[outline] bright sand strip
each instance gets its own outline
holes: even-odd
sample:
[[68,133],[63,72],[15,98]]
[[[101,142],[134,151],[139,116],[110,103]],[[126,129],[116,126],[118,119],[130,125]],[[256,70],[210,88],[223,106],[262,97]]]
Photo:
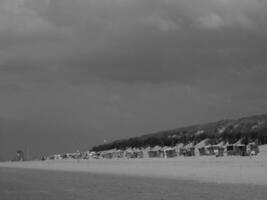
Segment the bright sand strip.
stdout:
[[260,155],[250,158],[251,157],[228,156],[218,158],[207,156],[185,158],[187,157],[178,157],[170,159],[123,159],[103,160],[105,159],[97,160],[70,160],[48,161],[22,162],[12,162],[0,163],[0,167],[26,168],[29,169],[56,170],[80,172],[85,172],[103,174],[109,174],[135,176],[150,177],[174,179],[193,180],[204,182],[227,183],[233,183],[254,184],[267,186],[267,153],[263,151]]

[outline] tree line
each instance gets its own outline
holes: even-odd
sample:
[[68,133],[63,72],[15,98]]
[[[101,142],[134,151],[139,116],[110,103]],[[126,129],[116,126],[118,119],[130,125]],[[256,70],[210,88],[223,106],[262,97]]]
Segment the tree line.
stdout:
[[216,144],[222,141],[226,143],[227,142],[232,144],[240,140],[242,144],[247,144],[251,142],[256,142],[260,145],[267,144],[267,128],[264,128],[257,131],[242,132],[236,131],[226,131],[221,134],[216,133],[208,134],[204,132],[200,134],[196,135],[196,134],[184,131],[183,132],[179,132],[175,135],[171,135],[165,132],[163,136],[152,136],[145,138],[141,137],[137,137],[124,140],[120,140],[109,143],[96,146],[91,149],[93,151],[101,151],[113,149],[119,149],[124,150],[129,147],[132,148],[141,148],[145,147],[164,146],[170,146],[170,147],[174,146],[178,143],[186,144],[191,143],[196,144],[205,139],[208,139],[208,144]]

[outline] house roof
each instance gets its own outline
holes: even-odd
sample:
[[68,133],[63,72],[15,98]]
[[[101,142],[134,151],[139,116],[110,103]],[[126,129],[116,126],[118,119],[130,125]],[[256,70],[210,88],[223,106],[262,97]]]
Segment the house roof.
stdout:
[[224,146],[225,144],[222,140],[220,143],[216,144],[216,146]]
[[164,151],[176,150],[174,149],[176,148],[166,146],[161,149]]
[[137,148],[133,148],[134,153],[135,152],[138,152],[143,151],[141,149]]
[[151,150],[151,147],[149,146],[145,148],[142,148],[143,151],[147,151]]
[[158,146],[156,146],[152,148],[152,151],[157,151],[162,150],[162,147]]
[[194,147],[193,143],[192,142],[184,146],[184,148],[190,148]]
[[133,152],[133,149],[129,147],[124,151],[127,152]]
[[198,148],[196,149],[200,148],[205,147],[208,140],[209,139],[205,139],[199,142],[199,143],[195,145],[195,148]]
[[178,143],[177,145],[176,143],[176,148],[180,148],[184,147],[184,144],[182,143]]
[[235,143],[233,144],[236,145],[241,145],[241,139],[239,140]]

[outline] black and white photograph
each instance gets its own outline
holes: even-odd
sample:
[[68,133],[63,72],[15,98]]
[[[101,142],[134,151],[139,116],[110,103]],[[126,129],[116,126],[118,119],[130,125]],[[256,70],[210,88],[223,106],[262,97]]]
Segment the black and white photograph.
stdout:
[[267,200],[267,0],[0,0],[0,200]]

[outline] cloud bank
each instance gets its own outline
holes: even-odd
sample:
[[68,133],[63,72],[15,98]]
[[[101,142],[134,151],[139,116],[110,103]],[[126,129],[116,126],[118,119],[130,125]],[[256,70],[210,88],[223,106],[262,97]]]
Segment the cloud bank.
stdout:
[[[39,153],[47,151],[46,146],[55,138],[61,141],[59,145],[52,142],[50,151],[62,151],[90,146],[106,139],[110,140],[193,123],[197,123],[224,118],[266,112],[267,93],[265,88],[267,73],[266,69],[267,29],[265,21],[267,4],[264,0],[135,0],[0,0],[0,92],[1,150],[10,154],[17,148],[24,148],[28,140],[32,141],[33,148]],[[18,138],[17,143],[11,138]]]

